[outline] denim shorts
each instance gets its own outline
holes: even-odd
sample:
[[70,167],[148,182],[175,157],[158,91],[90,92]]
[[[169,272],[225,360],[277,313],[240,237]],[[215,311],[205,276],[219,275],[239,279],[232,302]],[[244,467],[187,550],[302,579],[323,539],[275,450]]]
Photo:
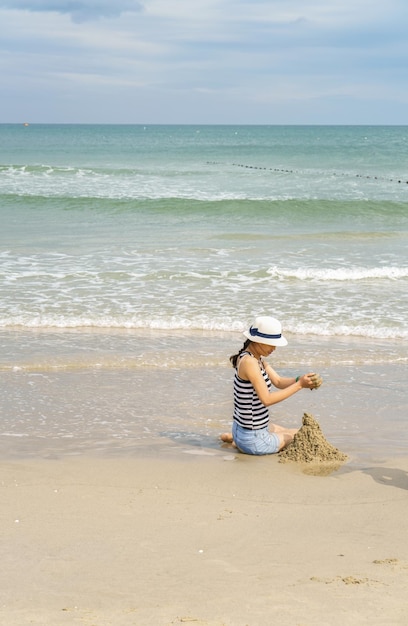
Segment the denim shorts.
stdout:
[[237,422],[233,421],[232,433],[234,441],[239,450],[245,454],[258,455],[264,455],[278,453],[280,446],[280,440],[277,434],[269,432],[268,427],[257,430],[251,430],[241,427]]

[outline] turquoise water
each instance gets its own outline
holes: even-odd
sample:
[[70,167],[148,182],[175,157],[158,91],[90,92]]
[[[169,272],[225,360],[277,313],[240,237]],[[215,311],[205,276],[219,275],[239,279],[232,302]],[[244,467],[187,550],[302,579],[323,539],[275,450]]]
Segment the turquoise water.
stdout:
[[0,327],[75,327],[237,329],[260,311],[274,311],[291,333],[406,339],[408,264],[406,251],[408,222],[408,184],[402,181],[408,178],[408,130],[404,127],[290,127],[40,126],[1,126],[0,205],[3,227],[1,231]]
[[[291,346],[279,355],[281,365],[289,371],[305,363],[318,370],[344,367],[351,385],[364,379],[366,395],[355,388],[359,416],[366,412],[361,428],[369,422],[372,403],[370,380],[379,367],[396,367],[384,387],[379,413],[400,424],[403,401],[397,384],[407,360],[408,262],[408,127],[132,126],[0,125],[0,339],[2,347],[0,366],[6,390],[14,389],[6,408],[8,437],[35,432],[40,440],[42,404],[24,391],[31,385],[57,378],[54,388],[68,384],[54,372],[89,372],[118,373],[138,371],[156,417],[164,404],[151,381],[162,372],[196,371],[198,383],[210,368],[221,369],[222,390],[214,390],[222,421],[229,422],[229,397],[223,390],[231,372],[223,368],[242,331],[257,314],[273,314],[281,320]],[[183,375],[170,409],[151,432],[168,432],[179,420],[203,435],[200,419],[207,411],[197,396],[200,412],[185,423],[182,416],[189,413],[182,395],[185,383]],[[54,432],[76,433],[82,423],[92,437],[94,418],[103,437],[102,419],[87,417],[77,407],[73,423],[61,407]],[[137,438],[145,431],[142,417],[128,410],[125,426]],[[105,423],[116,410],[98,407],[82,395],[90,415],[103,413]],[[332,376],[333,389],[313,411],[331,410],[330,399],[339,383],[337,370]],[[40,388],[48,408],[55,403],[51,384]],[[104,406],[108,406],[111,384],[107,384]],[[397,397],[390,415],[387,411],[391,397]],[[391,441],[398,438],[398,427],[392,427]],[[337,410],[341,413],[341,398],[336,396]],[[348,429],[340,414],[341,429]]]

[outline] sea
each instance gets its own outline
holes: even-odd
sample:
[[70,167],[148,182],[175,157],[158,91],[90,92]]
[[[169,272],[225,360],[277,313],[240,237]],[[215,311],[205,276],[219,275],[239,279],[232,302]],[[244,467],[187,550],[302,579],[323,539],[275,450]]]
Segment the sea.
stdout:
[[231,428],[233,371],[228,357],[242,347],[243,332],[259,314],[278,317],[289,345],[274,352],[270,362],[283,376],[319,371],[325,384],[312,394],[306,390],[271,408],[271,420],[292,426],[300,425],[303,411],[313,412],[328,439],[358,463],[375,462],[408,453],[407,349],[408,327],[408,126],[55,125],[27,124],[0,124],[0,389],[0,455],[4,458],[51,458],[69,455],[193,454],[236,457],[218,442],[218,433]]

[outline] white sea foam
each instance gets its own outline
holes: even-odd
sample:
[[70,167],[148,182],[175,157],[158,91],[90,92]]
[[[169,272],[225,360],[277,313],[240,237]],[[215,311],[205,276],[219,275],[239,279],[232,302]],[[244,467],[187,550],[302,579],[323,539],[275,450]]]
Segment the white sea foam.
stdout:
[[268,274],[273,277],[282,278],[293,278],[301,280],[336,281],[355,281],[375,279],[394,280],[408,278],[408,267],[398,267],[390,266],[388,267],[354,267],[328,268],[320,269],[315,267],[311,268],[285,269],[273,267],[268,270]]
[[151,165],[141,163],[138,167],[118,168],[57,166],[52,164],[3,166],[0,170],[0,193],[24,196],[125,199],[163,199],[167,198],[190,199],[203,201],[240,200],[265,200],[316,199],[361,200],[378,199],[394,201],[408,201],[408,185],[395,184],[399,181],[344,174],[337,177],[328,172],[302,168],[286,171],[273,171],[268,168],[237,168],[226,162],[211,165],[200,159],[191,164],[174,169],[159,162]]
[[[0,328],[11,329],[25,328],[30,329],[77,329],[81,330],[92,329],[145,329],[171,331],[175,330],[239,332],[246,329],[241,320],[224,320],[219,317],[214,318],[203,316],[196,316],[184,317],[173,314],[168,317],[155,315],[147,316],[134,315],[124,316],[95,315],[71,316],[49,313],[41,316],[29,315],[18,315],[12,318],[0,318]],[[287,322],[285,325],[286,331],[298,336],[345,337],[362,337],[378,339],[408,339],[408,329],[402,324],[391,326],[367,322],[362,322],[357,318],[354,323],[326,322],[322,318],[318,321],[295,323]]]

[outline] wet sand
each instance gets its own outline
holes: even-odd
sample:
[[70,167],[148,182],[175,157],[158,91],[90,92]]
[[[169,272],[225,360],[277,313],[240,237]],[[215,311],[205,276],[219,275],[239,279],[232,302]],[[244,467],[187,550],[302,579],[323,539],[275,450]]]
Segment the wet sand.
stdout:
[[[176,456],[186,449],[219,450],[218,434],[231,429],[232,409],[232,369],[226,365],[209,367],[147,368],[86,368],[69,370],[23,371],[0,372],[0,460],[54,458],[76,455],[136,456],[145,449],[161,449],[163,453]],[[382,463],[397,456],[405,456],[408,445],[408,432],[405,426],[407,399],[405,388],[406,364],[391,364],[378,366],[320,367],[324,380],[322,387],[315,391],[303,390],[288,400],[272,407],[270,411],[271,421],[292,428],[300,428],[304,412],[311,413],[319,423],[327,440],[357,463],[375,462]],[[298,365],[281,367],[277,369],[286,376],[305,370]]]
[[251,458],[225,448],[216,456],[182,454],[172,460],[155,453],[134,459],[68,458],[60,460],[1,462],[1,488],[0,531],[2,562],[0,577],[0,622],[8,626],[81,624],[91,626],[170,626],[183,623],[211,626],[264,626],[277,623],[287,626],[362,626],[366,625],[403,626],[408,622],[408,548],[406,520],[408,481],[408,459],[400,458],[387,464],[354,468],[346,463],[339,471],[323,477],[305,474],[295,463],[280,464],[277,457]]

